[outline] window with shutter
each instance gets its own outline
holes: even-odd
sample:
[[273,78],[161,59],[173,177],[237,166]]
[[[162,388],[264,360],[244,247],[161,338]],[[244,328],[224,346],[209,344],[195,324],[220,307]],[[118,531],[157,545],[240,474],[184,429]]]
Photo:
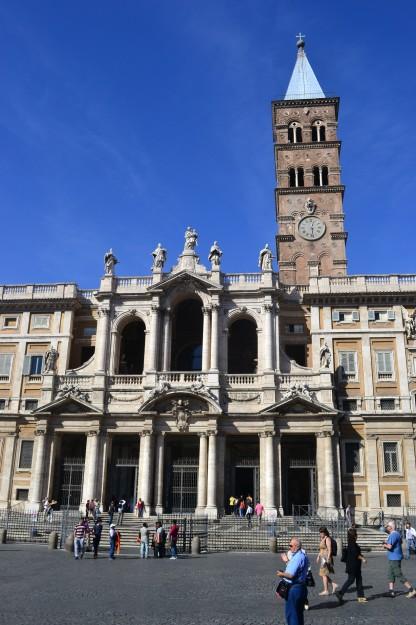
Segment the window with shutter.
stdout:
[[0,354],[0,381],[4,382],[9,381],[13,357],[13,354]]
[[353,321],[359,321],[360,317],[359,311],[358,310],[354,310],[353,312],[352,310],[352,317]]
[[351,380],[355,380],[357,376],[357,352],[353,351],[343,351],[339,353],[339,362],[341,378]]
[[379,380],[389,380],[393,379],[393,352],[389,351],[376,351],[377,365],[377,372]]
[[26,440],[21,442],[21,446],[19,464],[19,469],[30,469],[32,465],[33,450],[34,442]]
[[332,313],[332,320],[336,322],[338,322],[340,318],[339,311],[333,310]]
[[394,321],[395,319],[395,311],[393,310],[389,310],[388,313],[388,320],[390,321]]
[[50,319],[50,315],[48,315],[34,314],[32,320],[32,328],[49,328]]
[[368,320],[370,321],[374,321],[375,319],[375,311],[373,310],[369,310],[368,313]]

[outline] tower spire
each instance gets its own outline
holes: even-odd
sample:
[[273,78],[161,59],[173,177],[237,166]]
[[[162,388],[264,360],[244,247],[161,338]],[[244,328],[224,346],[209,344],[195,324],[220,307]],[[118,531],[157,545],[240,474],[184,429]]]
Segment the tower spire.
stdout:
[[299,33],[297,36],[297,47],[298,49],[296,62],[284,100],[310,99],[323,98],[326,97],[306,56],[305,49],[305,35]]

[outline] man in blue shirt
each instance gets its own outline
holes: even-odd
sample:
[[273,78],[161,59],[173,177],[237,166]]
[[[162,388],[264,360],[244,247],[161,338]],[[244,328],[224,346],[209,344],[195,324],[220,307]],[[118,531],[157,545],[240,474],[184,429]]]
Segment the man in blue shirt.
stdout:
[[277,571],[277,576],[285,580],[290,584],[290,588],[286,602],[285,616],[286,616],[287,625],[304,625],[304,617],[303,613],[305,604],[307,600],[307,595],[306,578],[309,566],[309,561],[307,555],[302,550],[301,542],[298,538],[293,537],[290,542],[290,550],[293,555],[289,562],[287,563],[285,571]]
[[416,591],[402,573],[401,566],[401,562],[403,558],[402,545],[402,541],[401,536],[396,529],[394,521],[389,521],[386,527],[386,530],[389,535],[383,546],[387,551],[388,565],[389,563],[388,570],[389,592],[391,597],[395,598],[394,583],[397,580],[404,584],[409,591],[406,596],[408,598],[416,597]]

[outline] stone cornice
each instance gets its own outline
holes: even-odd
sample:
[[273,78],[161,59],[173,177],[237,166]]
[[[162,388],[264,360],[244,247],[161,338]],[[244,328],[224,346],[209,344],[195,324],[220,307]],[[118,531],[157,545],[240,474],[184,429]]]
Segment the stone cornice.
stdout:
[[302,194],[309,195],[313,193],[340,193],[344,194],[345,189],[345,185],[332,185],[334,186],[310,187],[279,187],[275,189],[276,196],[283,195]]
[[290,108],[298,108],[302,107],[307,108],[319,106],[325,106],[331,104],[335,105],[336,117],[338,119],[338,114],[340,98],[336,96],[332,97],[308,99],[284,100],[286,99],[272,100],[272,111],[274,112],[275,109]]
[[346,241],[348,238],[348,233],[346,232],[331,232],[330,235],[332,240],[342,240],[342,239]]
[[336,148],[341,149],[341,141],[337,140],[338,141],[315,142],[311,142],[293,143],[285,143],[283,144],[279,143],[275,143],[275,149],[280,151],[287,150],[291,151],[295,150],[316,149],[323,148],[321,149]]

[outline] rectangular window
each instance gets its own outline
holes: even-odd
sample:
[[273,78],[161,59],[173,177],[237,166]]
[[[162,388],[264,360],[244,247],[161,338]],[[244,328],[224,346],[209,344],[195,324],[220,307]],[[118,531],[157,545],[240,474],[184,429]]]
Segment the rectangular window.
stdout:
[[50,320],[50,315],[48,315],[34,314],[32,318],[32,328],[49,328]]
[[18,324],[18,320],[17,316],[4,316],[3,319],[3,328],[9,329],[12,328],[17,328]]
[[348,310],[350,311],[344,310],[345,311],[338,310],[332,311],[332,320],[338,322],[349,323],[359,321],[359,310]]
[[34,441],[24,440],[21,443],[19,466],[20,469],[30,469],[32,465],[32,461]]
[[304,332],[304,325],[302,324],[288,324],[286,327],[286,332],[292,334],[303,334]]
[[385,473],[398,473],[399,471],[398,446],[397,442],[383,442],[384,467]]
[[377,374],[378,380],[392,380],[394,376],[393,365],[393,351],[377,351],[376,354],[377,370]]
[[43,368],[43,355],[37,355],[26,355],[24,360],[23,369],[23,375],[27,375],[31,376],[36,375],[41,375]]
[[368,317],[369,321],[384,322],[390,321],[394,321],[395,319],[395,314],[394,310],[369,310],[368,313]]
[[6,408],[6,400],[4,399],[0,399],[0,411],[4,411]]
[[386,501],[387,507],[401,507],[401,494],[399,493],[389,493],[391,494],[386,494]]
[[16,492],[16,500],[19,501],[28,501],[28,497],[29,491],[28,489],[17,489]]
[[340,351],[339,356],[340,378],[353,381],[357,379],[357,352],[353,351]]
[[395,399],[393,398],[384,398],[380,399],[380,409],[382,410],[391,411],[395,410]]
[[357,400],[355,399],[344,399],[342,402],[342,409],[346,412],[352,412],[357,411]]
[[27,411],[31,411],[35,410],[38,406],[38,400],[32,399],[28,399],[26,400],[25,401],[25,410]]
[[360,453],[361,445],[358,441],[356,442],[345,442],[345,447],[346,473],[352,474],[361,472],[361,462]]
[[0,382],[6,382],[10,380],[10,376],[12,363],[13,359],[13,354],[0,354]]

